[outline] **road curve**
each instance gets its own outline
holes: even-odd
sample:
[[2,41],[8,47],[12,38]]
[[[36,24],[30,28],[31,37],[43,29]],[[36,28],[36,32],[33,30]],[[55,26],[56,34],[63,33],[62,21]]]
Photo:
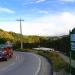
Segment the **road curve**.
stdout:
[[[49,66],[48,65],[49,65],[47,61],[46,60],[45,58],[44,60],[44,58],[32,53],[29,53],[25,52],[27,53],[23,52],[14,52],[13,58],[8,60],[9,61],[0,62],[0,75],[51,75],[48,73],[50,72],[46,70],[50,70]],[[46,65],[44,65],[45,63],[42,63],[45,61],[46,62]],[[47,73],[41,73],[43,72],[49,72]],[[42,68],[47,68],[45,70]]]
[[39,56],[41,61],[41,67],[39,72],[38,75],[53,75],[52,64],[45,58],[41,56]]
[[40,62],[38,56],[37,56],[34,54],[30,53],[16,52],[15,51],[13,58],[8,60],[9,61],[1,62],[0,63],[0,75],[35,75],[40,65],[39,64]]

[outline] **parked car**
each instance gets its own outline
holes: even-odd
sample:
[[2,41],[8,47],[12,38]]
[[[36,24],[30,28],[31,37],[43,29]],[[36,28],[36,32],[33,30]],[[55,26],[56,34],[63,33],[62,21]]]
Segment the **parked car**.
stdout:
[[13,55],[13,50],[11,45],[1,44],[0,47],[0,59],[3,60],[7,60],[7,59],[12,57]]

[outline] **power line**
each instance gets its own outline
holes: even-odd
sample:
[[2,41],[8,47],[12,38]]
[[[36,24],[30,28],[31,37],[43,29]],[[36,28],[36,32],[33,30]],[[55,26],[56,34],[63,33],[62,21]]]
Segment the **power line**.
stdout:
[[21,41],[21,49],[23,49],[23,45],[22,38],[22,21],[24,21],[24,20],[20,18],[20,19],[15,20],[20,22],[20,29],[21,39],[20,37]]

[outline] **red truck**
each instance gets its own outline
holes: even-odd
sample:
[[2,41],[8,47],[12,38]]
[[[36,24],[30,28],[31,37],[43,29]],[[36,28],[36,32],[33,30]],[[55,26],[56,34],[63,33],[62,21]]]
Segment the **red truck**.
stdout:
[[7,59],[12,57],[13,55],[13,50],[12,45],[1,44],[0,47],[0,60],[7,60]]

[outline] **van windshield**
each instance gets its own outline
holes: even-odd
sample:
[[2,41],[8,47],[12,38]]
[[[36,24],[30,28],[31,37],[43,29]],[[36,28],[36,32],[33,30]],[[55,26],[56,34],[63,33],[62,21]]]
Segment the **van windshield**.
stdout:
[[1,44],[0,46],[0,50],[2,50],[5,46],[6,45]]

